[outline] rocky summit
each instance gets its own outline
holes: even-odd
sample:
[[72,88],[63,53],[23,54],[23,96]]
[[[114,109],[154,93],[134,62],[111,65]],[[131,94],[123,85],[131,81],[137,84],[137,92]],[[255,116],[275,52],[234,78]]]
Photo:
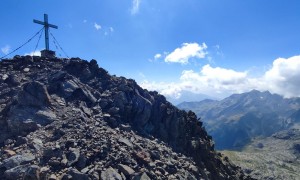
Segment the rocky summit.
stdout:
[[134,80],[109,75],[107,71],[99,67],[96,60],[87,61],[76,58],[67,59],[24,56],[16,56],[12,59],[4,59],[0,63],[0,179],[60,180],[87,180],[92,179],[115,180],[132,179],[137,180],[160,179],[252,179],[245,176],[238,167],[230,163],[228,159],[215,151],[213,142],[194,113],[177,109],[162,96],[156,92],[150,92],[139,87]]

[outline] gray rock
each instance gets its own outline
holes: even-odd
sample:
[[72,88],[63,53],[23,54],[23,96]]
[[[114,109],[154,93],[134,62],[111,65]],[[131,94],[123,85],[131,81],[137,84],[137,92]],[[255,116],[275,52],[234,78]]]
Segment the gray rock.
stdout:
[[80,156],[80,150],[76,148],[70,148],[70,151],[67,157],[68,161],[68,165],[71,166],[77,162]]
[[90,61],[91,66],[99,67],[98,66],[97,60],[93,59]]
[[50,81],[56,82],[59,81],[63,80],[67,74],[66,72],[62,71],[56,71],[55,73],[50,76]]
[[9,75],[5,80],[4,82],[12,86],[18,86],[20,83],[20,78],[19,78],[15,75]]
[[7,139],[4,141],[4,145],[8,145],[13,143],[14,141],[11,139]]
[[147,165],[151,162],[150,155],[148,152],[144,151],[137,151],[139,152],[134,152],[133,155],[139,163],[143,164],[147,164]]
[[36,115],[35,122],[37,122],[39,124],[44,126],[45,125],[49,124],[57,119],[56,115],[54,114],[55,113],[49,110],[40,110],[38,111],[37,111],[35,115]]
[[26,132],[26,133],[34,131],[38,129],[39,128],[38,124],[44,126],[56,120],[56,116],[53,112],[48,109],[44,109],[42,110],[36,107],[17,105],[11,107],[9,112],[8,115],[7,123],[9,128],[13,133],[18,134],[22,132]]
[[27,180],[38,180],[40,179],[39,175],[40,169],[40,167],[36,165],[21,165],[5,171],[4,173],[5,177],[6,178],[10,180],[22,179]]
[[126,97],[126,95],[124,91],[120,91],[113,97],[114,99],[114,103],[116,106],[116,107],[120,108],[121,111],[123,111],[125,107],[124,105],[127,103],[128,103],[128,101]]
[[129,132],[132,130],[131,126],[126,124],[121,124],[120,127],[121,130]]
[[28,68],[24,68],[23,71],[25,72],[29,72],[31,70]]
[[29,148],[30,147],[36,150],[36,151],[40,151],[43,147],[43,143],[42,140],[41,140],[37,138],[33,139],[31,143],[29,144]]
[[70,96],[75,90],[79,88],[79,85],[73,80],[68,80],[64,82],[63,81],[62,86],[63,90],[66,95]]
[[149,120],[151,116],[152,105],[150,101],[138,94],[139,95],[137,95],[133,97],[133,102],[134,106],[133,108],[135,112],[136,110],[136,114],[134,120],[134,121],[139,127],[143,127]]
[[38,106],[38,107],[42,106],[46,106],[50,105],[50,97],[46,88],[44,85],[36,81],[28,83],[27,83],[23,86],[23,90],[18,94],[18,101],[20,105],[29,106]]
[[184,177],[185,179],[192,180],[197,180],[197,178],[190,173],[189,172],[185,172]]
[[150,151],[151,158],[155,160],[159,160],[161,157],[160,153],[158,152],[160,151],[154,150],[152,151]]
[[81,87],[77,89],[72,93],[72,95],[70,97],[71,100],[79,100],[84,101],[88,103],[95,103],[97,100],[93,95],[87,88]]
[[122,178],[120,174],[114,169],[111,167],[106,170],[102,172],[101,173],[101,179],[104,180],[122,180]]
[[25,137],[19,136],[18,136],[16,141],[15,146],[19,146],[23,144],[27,143],[27,139]]
[[142,173],[144,174],[134,176],[133,180],[151,180],[151,179],[146,173]]
[[67,173],[72,176],[72,180],[89,180],[89,178],[87,174],[84,174],[75,169],[72,169]]
[[46,166],[40,168],[40,179],[44,180],[45,179],[49,178],[49,174],[51,174],[50,168],[48,167],[44,167]]
[[117,141],[124,144],[124,145],[128,145],[127,146],[132,148],[133,146],[133,145],[128,139],[124,138],[121,138]]
[[32,162],[35,158],[36,157],[31,154],[24,154],[20,155],[16,155],[4,160],[0,165],[0,169],[1,167],[5,167],[6,169],[10,169],[20,165],[22,165]]
[[6,80],[9,76],[7,74],[3,74],[5,75],[2,75],[2,80]]
[[92,169],[88,168],[90,167],[87,167],[83,168],[80,172],[84,174],[85,174]]
[[48,180],[57,180],[57,178],[55,174],[51,174]]
[[167,172],[171,174],[175,174],[177,172],[177,168],[174,166],[167,166],[166,169]]
[[62,163],[54,157],[52,157],[48,162],[48,164],[54,168],[56,168]]
[[67,148],[72,147],[70,148],[74,148],[75,144],[75,139],[68,139],[65,143],[65,147]]
[[23,108],[20,106],[12,106],[8,115],[7,123],[10,130],[14,133],[26,132],[30,132],[34,131],[38,129],[38,126],[36,122],[32,120],[34,118],[35,110],[31,108]]
[[72,180],[72,176],[69,174],[63,174],[60,179],[63,180]]
[[89,117],[91,117],[92,113],[92,111],[88,108],[84,106],[81,107],[81,108],[84,113]]
[[57,148],[47,147],[45,149],[44,147],[43,153],[43,157],[47,159],[49,159],[53,157],[57,157],[61,158],[63,154],[62,150]]
[[76,166],[78,169],[82,169],[85,168],[87,160],[87,159],[84,154],[80,154],[80,155],[76,164]]
[[129,176],[135,173],[135,171],[130,167],[126,165],[120,164],[119,164],[118,168],[120,172],[122,172],[125,176]]

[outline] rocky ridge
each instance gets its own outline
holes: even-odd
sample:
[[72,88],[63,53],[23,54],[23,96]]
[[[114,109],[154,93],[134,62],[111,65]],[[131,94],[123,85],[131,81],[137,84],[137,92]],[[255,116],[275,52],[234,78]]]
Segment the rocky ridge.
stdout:
[[213,142],[193,112],[187,112],[176,108],[161,95],[156,92],[150,92],[139,87],[134,80],[109,75],[107,71],[99,67],[96,60],[87,61],[76,58],[67,59],[24,56],[16,56],[12,59],[7,59],[0,62],[0,179],[75,179],[121,179],[216,179],[251,179],[243,174],[240,169],[229,162],[227,158],[223,158],[220,153],[215,153]]

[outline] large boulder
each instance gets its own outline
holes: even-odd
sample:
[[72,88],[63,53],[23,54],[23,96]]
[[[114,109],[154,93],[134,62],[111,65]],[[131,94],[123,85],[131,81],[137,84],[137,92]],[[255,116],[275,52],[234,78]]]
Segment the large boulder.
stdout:
[[16,106],[11,106],[8,115],[7,122],[9,130],[16,135],[22,133],[26,133],[31,132],[37,130],[39,125],[45,126],[45,125],[49,124],[57,119],[57,118],[54,112],[49,109],[45,108],[44,109],[40,109],[36,107],[27,106],[15,105]]
[[18,95],[18,99],[17,99],[19,104],[25,106],[35,106],[39,107],[42,106],[46,106],[50,105],[50,97],[47,90],[46,86],[45,86],[39,82],[35,81],[33,82],[27,83],[23,85],[23,89]]
[[71,174],[72,179],[75,180],[89,180],[89,178],[87,174],[84,174],[80,172],[76,169],[72,168],[68,173],[70,176]]
[[0,163],[0,168],[5,168],[7,170],[13,168],[17,166],[26,164],[32,162],[35,158],[36,157],[31,154],[24,154],[20,155],[16,155],[4,160],[4,161]]
[[21,179],[28,180],[39,180],[40,178],[40,167],[36,165],[21,165],[14,168],[7,170],[4,174],[6,179],[11,180]]
[[51,104],[51,99],[49,94],[45,85],[37,81],[33,81],[35,82],[30,82],[23,85],[21,91],[18,93],[16,101],[15,101],[7,106],[5,112],[6,112],[5,116],[6,116],[5,122],[7,125],[8,129],[13,135],[17,135],[22,134],[24,135],[30,132],[37,130],[40,125],[44,126],[56,120],[57,118],[55,114],[49,107]]

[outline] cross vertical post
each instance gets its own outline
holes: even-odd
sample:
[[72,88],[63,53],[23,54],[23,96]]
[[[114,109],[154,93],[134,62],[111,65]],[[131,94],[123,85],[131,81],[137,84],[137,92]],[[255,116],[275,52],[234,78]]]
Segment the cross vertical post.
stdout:
[[48,15],[46,14],[44,14],[44,18],[45,26],[44,24],[45,30],[45,44],[46,50],[49,50],[49,31],[48,27],[49,29],[48,22]]
[[58,29],[58,26],[54,25],[48,23],[48,15],[46,14],[44,14],[44,22],[37,20],[34,19],[33,22],[39,24],[43,25],[45,29],[45,43],[46,51],[49,51],[49,27],[53,28]]

